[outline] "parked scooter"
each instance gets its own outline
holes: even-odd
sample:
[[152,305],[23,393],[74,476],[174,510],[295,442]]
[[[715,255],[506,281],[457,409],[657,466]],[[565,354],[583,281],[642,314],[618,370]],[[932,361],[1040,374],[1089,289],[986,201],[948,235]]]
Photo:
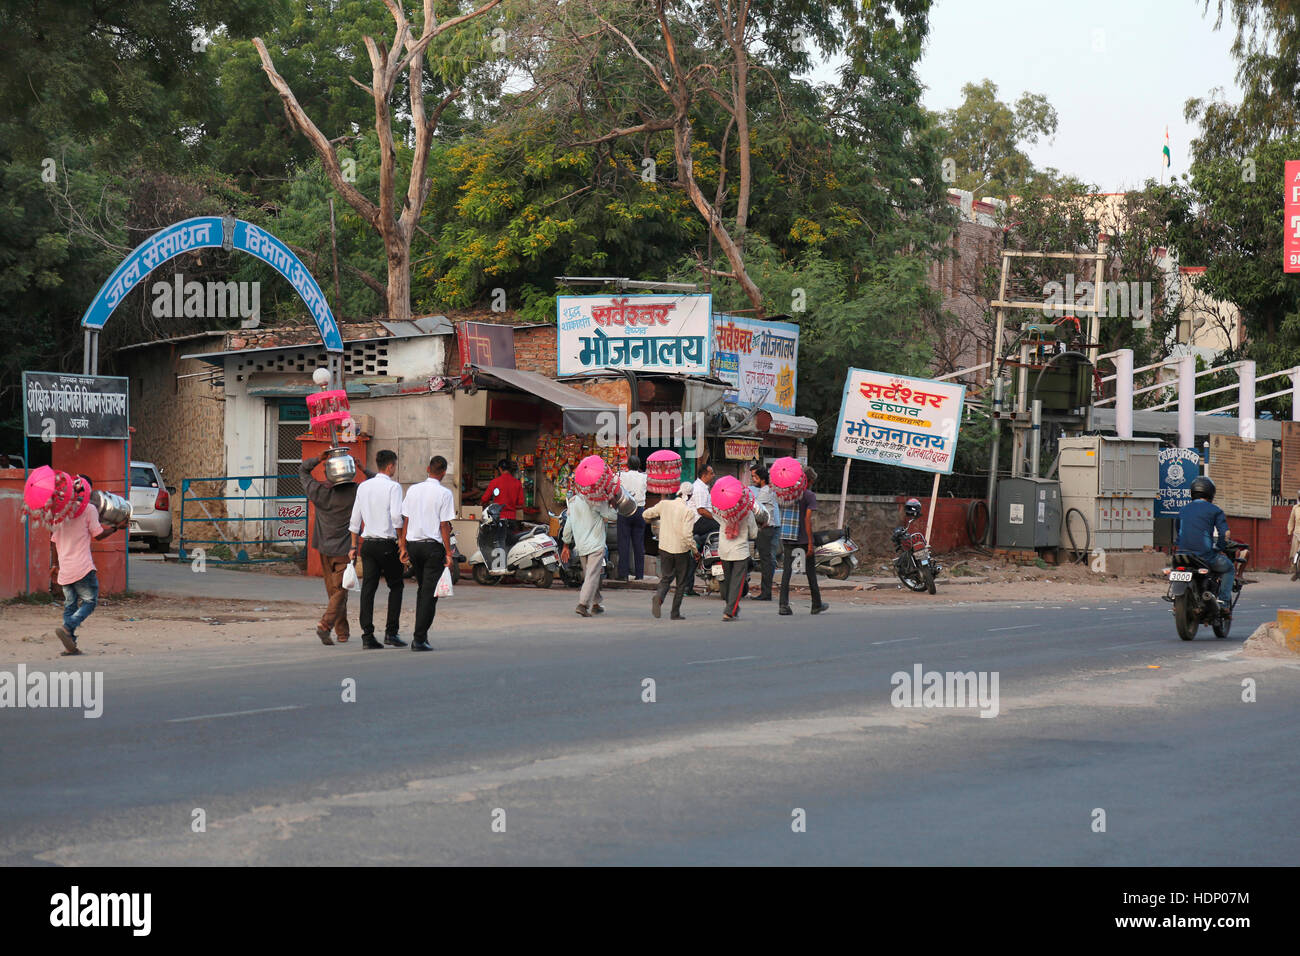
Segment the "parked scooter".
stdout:
[[942,570],[942,566],[933,560],[928,542],[921,531],[912,531],[912,525],[921,518],[922,508],[918,499],[910,499],[905,503],[904,511],[908,520],[906,525],[895,528],[891,536],[897,555],[893,562],[894,569],[903,585],[912,591],[936,594],[935,578]]
[[1183,553],[1174,553],[1172,567],[1164,570],[1169,580],[1168,594],[1163,598],[1172,603],[1177,633],[1183,641],[1194,640],[1200,623],[1211,625],[1217,638],[1227,638],[1231,625],[1231,615],[1243,588],[1242,572],[1250,553],[1242,542],[1229,542],[1225,549],[1236,566],[1236,573],[1232,590],[1232,602],[1226,613],[1219,607],[1218,596],[1222,577],[1194,555]]
[[724,573],[724,567],[720,558],[719,547],[719,530],[709,534],[695,560],[695,574],[704,584],[707,591],[712,592],[720,592]]
[[[546,525],[526,524],[524,530],[504,535],[504,547],[501,546],[501,505],[495,501],[484,509],[478,533],[478,551],[469,559],[474,579],[480,585],[494,584],[508,576],[544,589],[551,587],[555,573],[559,570],[556,541],[547,533]],[[484,555],[498,555],[490,564],[485,560]],[[499,489],[494,489],[494,497],[499,494]],[[504,556],[499,555],[500,549],[506,552]]]
[[818,574],[838,580],[846,580],[859,564],[859,560],[854,553],[858,551],[858,547],[851,539],[849,527],[813,532],[816,570]]

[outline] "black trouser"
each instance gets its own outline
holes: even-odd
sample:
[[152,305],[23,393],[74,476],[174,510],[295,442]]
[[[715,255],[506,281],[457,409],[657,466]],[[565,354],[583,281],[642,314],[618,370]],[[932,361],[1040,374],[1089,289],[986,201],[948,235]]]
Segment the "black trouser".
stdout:
[[777,561],[776,552],[779,528],[775,526],[768,526],[759,530],[756,541],[761,571],[760,588],[760,596],[770,599]]
[[694,568],[694,563],[690,552],[675,554],[661,550],[658,557],[659,579],[657,592],[661,604],[670,587],[676,584],[672,605],[672,613],[679,613],[686,587]]
[[734,616],[738,611],[738,606],[742,593],[749,562],[748,558],[723,561],[724,572],[722,586],[722,595],[725,607],[725,613]]
[[360,601],[360,620],[364,640],[374,640],[373,615],[374,600],[381,573],[386,581],[389,591],[385,632],[385,637],[396,637],[398,633],[403,587],[403,570],[396,541],[384,539],[364,539],[360,551],[364,570]]
[[619,578],[634,577],[639,580],[644,577],[644,559],[646,522],[642,516],[644,508],[639,505],[632,516],[619,516],[616,523],[617,531],[618,573]]
[[446,551],[442,542],[435,540],[407,541],[407,550],[413,565],[418,588],[416,611],[413,639],[416,643],[425,642],[436,613],[437,599],[435,592],[442,573],[446,568]]
[[780,605],[786,608],[789,604],[789,585],[792,572],[794,556],[797,550],[802,554],[809,581],[813,608],[817,607],[822,603],[816,575],[815,554],[808,553],[807,540],[803,540],[783,540],[783,571],[780,592]]

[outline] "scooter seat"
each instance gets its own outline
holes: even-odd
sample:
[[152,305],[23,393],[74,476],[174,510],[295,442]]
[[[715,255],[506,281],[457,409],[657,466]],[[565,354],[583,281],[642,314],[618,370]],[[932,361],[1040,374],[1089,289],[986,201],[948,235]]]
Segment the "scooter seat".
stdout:
[[843,528],[829,529],[822,531],[814,531],[813,536],[814,546],[820,546],[837,539],[841,537],[849,538],[849,532],[847,527]]

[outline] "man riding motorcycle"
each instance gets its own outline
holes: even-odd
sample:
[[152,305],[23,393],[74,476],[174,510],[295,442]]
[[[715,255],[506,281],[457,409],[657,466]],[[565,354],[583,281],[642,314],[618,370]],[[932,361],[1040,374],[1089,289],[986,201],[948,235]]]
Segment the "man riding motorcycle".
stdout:
[[[1216,493],[1215,485],[1210,478],[1201,475],[1192,482],[1190,490],[1192,501],[1184,507],[1180,516],[1180,528],[1176,549],[1182,553],[1191,554],[1220,576],[1219,606],[1224,617],[1231,613],[1235,565],[1226,550],[1230,542],[1225,512],[1212,503]],[[1216,529],[1218,533],[1217,544],[1213,539],[1212,534]]]

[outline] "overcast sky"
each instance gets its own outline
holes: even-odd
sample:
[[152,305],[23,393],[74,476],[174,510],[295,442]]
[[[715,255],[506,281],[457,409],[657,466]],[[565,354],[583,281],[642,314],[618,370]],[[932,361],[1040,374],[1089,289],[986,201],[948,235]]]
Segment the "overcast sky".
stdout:
[[1037,167],[1051,166],[1112,192],[1138,186],[1148,177],[1160,176],[1165,126],[1169,128],[1173,173],[1187,172],[1189,141],[1197,132],[1183,121],[1183,105],[1188,98],[1208,95],[1213,87],[1222,86],[1231,101],[1240,99],[1229,49],[1233,36],[1230,22],[1216,32],[1213,27],[1217,3],[1203,15],[1203,0],[1092,0],[1087,4],[1070,4],[1049,0],[937,0],[931,14],[930,34],[919,71],[927,90],[923,100],[928,109],[943,110],[959,105],[962,84],[988,78],[998,86],[1000,100],[1013,103],[1024,91],[1044,94],[1059,114],[1059,127],[1053,142],[1030,147],[1027,152]]

